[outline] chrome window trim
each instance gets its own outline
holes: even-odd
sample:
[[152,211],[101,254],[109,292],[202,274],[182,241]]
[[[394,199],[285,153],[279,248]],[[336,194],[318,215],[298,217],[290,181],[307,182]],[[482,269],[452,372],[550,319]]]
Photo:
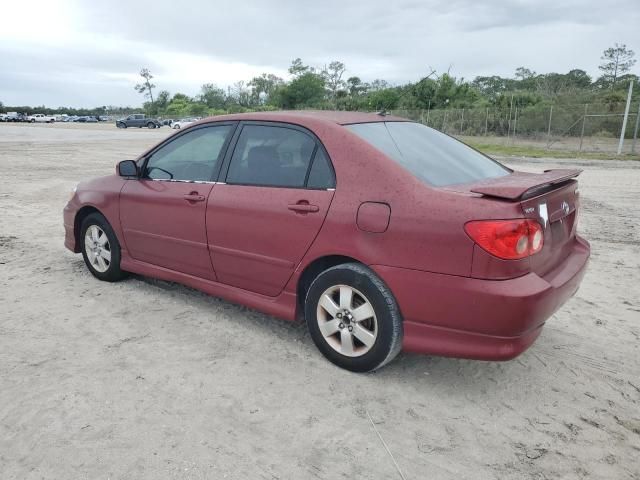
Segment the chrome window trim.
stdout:
[[174,183],[184,183],[205,184],[215,184],[219,182],[206,181],[192,180],[168,179],[158,179],[146,178],[142,178],[142,180],[151,181],[169,182]]

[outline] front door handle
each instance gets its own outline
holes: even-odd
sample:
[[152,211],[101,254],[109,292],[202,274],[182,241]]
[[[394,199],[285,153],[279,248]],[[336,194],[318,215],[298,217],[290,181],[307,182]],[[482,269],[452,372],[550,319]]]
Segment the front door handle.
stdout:
[[192,192],[188,194],[185,194],[183,198],[187,201],[190,202],[201,202],[205,200],[205,196],[198,194],[198,192]]
[[300,202],[296,204],[292,204],[288,205],[288,209],[296,212],[303,213],[311,213],[318,212],[320,208],[316,205],[312,205],[307,203],[305,203]]

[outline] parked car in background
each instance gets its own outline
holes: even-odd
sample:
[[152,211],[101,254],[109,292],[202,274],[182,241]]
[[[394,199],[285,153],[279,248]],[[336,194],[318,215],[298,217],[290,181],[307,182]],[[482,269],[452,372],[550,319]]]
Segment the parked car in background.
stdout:
[[7,112],[5,119],[5,121],[10,122],[23,122],[27,121],[27,115],[23,113],[15,112]]
[[171,128],[176,129],[180,129],[192,124],[193,123],[199,120],[200,119],[194,118],[185,118],[178,121],[176,121],[171,124]]
[[34,114],[27,117],[27,121],[31,123],[54,123],[56,120],[54,116],[46,115],[45,114],[37,113],[38,114]]
[[74,122],[83,123],[96,123],[99,121],[93,116],[80,116],[75,119]]
[[146,127],[147,128],[160,128],[161,124],[158,120],[146,117],[146,114],[133,114],[123,118],[116,120],[116,126],[119,128],[137,127],[140,128]]
[[3,113],[1,114],[0,115],[0,122],[6,122],[7,120],[7,114]]
[[441,132],[398,117],[351,112],[265,112],[214,117],[179,131],[138,157],[118,163],[116,174],[79,183],[64,211],[65,247],[83,255],[88,270],[99,280],[117,281],[130,272],[181,283],[288,320],[304,317],[315,345],[331,362],[352,371],[371,371],[393,359],[401,349],[414,352],[486,360],[511,360],[534,343],[548,318],[576,292],[585,273],[591,246],[576,232],[580,202],[577,179],[580,170],[550,170],[539,174],[514,171]]

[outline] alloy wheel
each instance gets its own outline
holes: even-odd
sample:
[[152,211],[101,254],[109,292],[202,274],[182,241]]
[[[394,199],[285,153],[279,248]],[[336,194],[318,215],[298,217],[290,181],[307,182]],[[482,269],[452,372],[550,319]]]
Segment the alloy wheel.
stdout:
[[106,272],[109,268],[111,263],[111,247],[106,233],[98,226],[94,224],[88,227],[85,234],[84,245],[86,254],[90,264],[97,272],[102,273]]
[[359,290],[347,285],[336,285],[327,289],[320,297],[317,307],[316,316],[319,328],[327,344],[340,354],[350,357],[358,357],[367,353],[374,346],[378,332],[378,326],[375,312],[371,303]]

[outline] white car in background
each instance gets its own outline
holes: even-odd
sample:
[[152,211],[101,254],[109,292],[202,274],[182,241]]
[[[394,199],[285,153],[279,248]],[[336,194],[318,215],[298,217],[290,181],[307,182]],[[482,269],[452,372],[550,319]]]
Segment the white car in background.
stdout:
[[199,120],[198,118],[185,118],[178,121],[174,121],[171,125],[172,130],[173,129],[178,129],[183,128]]
[[54,116],[45,115],[40,113],[36,114],[34,114],[27,117],[27,121],[31,123],[54,123],[56,120]]

